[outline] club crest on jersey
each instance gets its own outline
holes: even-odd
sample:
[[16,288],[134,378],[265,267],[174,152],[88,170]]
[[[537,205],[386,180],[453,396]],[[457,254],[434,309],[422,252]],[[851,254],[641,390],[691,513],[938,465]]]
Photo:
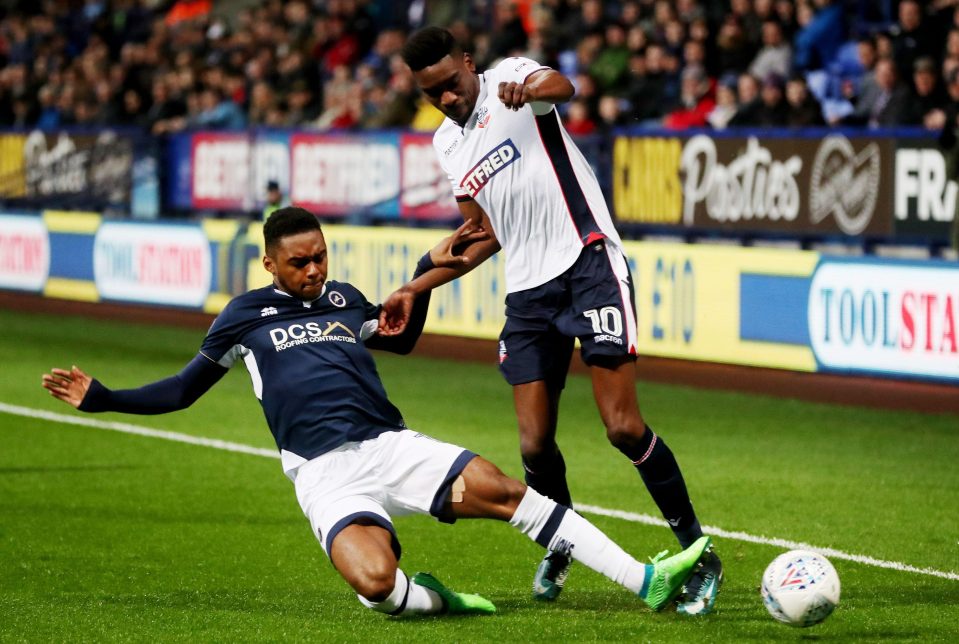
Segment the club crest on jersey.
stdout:
[[511,139],[506,139],[484,155],[480,161],[465,175],[460,184],[461,188],[473,197],[477,195],[493,176],[518,159],[521,155]]
[[331,304],[340,308],[344,307],[346,303],[345,297],[337,291],[329,291],[328,298]]
[[476,126],[479,128],[484,128],[490,120],[491,116],[488,108],[486,105],[482,105],[478,110],[476,114]]

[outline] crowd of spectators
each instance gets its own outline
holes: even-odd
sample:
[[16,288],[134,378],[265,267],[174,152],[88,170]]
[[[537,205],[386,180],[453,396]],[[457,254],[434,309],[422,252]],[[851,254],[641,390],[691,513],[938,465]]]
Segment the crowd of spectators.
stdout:
[[308,129],[434,128],[442,117],[420,98],[398,53],[408,32],[425,24],[446,24],[483,69],[508,55],[528,56],[561,71],[573,80],[578,93],[562,110],[570,132],[583,135],[625,125],[679,129],[694,127],[919,126],[940,130],[959,115],[959,0],[861,2],[837,0],[414,0],[263,0],[256,4],[202,0],[35,0],[5,5],[0,18],[0,127],[137,126],[161,134],[192,128],[294,127]]

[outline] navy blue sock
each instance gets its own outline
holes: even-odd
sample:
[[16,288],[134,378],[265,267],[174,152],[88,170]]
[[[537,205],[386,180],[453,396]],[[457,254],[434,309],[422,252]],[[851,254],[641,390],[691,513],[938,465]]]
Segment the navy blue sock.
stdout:
[[636,446],[623,451],[633,462],[640,474],[649,492],[684,549],[688,547],[702,535],[702,530],[694,512],[681,471],[673,454],[663,440],[647,424],[644,436]]
[[561,506],[572,507],[571,497],[566,479],[566,467],[564,459],[557,446],[552,453],[538,456],[534,459],[523,458],[526,484],[541,494],[551,499]]

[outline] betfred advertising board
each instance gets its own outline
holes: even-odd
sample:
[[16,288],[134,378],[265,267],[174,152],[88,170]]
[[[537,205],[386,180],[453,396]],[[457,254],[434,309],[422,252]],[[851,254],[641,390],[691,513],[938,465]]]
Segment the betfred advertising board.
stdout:
[[100,226],[95,236],[93,261],[96,287],[101,297],[105,299],[202,308],[211,290],[211,254],[209,241],[200,226],[159,225],[107,222]]
[[400,212],[402,218],[447,220],[457,218],[459,214],[449,179],[440,166],[432,142],[432,134],[404,134],[400,136],[401,176]]
[[399,216],[398,202],[400,190],[400,157],[396,134],[386,134],[359,136],[348,136],[317,134],[295,134],[290,138],[291,161],[290,201],[319,215],[346,216],[368,215],[395,218]]
[[247,210],[252,208],[252,193],[250,185],[251,165],[250,161],[251,149],[250,137],[246,134],[212,133],[197,133],[192,135],[190,173],[192,201],[192,208],[216,210]]
[[824,258],[814,272],[809,292],[808,319],[811,345],[817,361],[824,370],[860,372],[873,372],[880,375],[935,377],[959,381],[959,344],[957,340],[957,322],[959,318],[959,266],[944,262],[918,262],[838,259]]
[[41,217],[4,215],[0,217],[0,288],[5,288],[38,292],[42,290],[49,276],[50,260],[50,245],[48,232]]

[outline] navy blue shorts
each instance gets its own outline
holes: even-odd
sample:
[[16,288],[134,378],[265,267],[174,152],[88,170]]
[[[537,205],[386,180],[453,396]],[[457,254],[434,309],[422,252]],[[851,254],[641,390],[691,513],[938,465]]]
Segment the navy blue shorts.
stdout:
[[579,338],[583,361],[590,366],[609,358],[636,357],[636,316],[632,280],[626,260],[619,249],[600,240],[585,247],[576,262],[562,274],[537,287],[508,294],[506,298],[506,322],[500,335],[499,350],[500,371],[512,386],[545,379],[552,387],[563,388],[574,347],[574,338]]

